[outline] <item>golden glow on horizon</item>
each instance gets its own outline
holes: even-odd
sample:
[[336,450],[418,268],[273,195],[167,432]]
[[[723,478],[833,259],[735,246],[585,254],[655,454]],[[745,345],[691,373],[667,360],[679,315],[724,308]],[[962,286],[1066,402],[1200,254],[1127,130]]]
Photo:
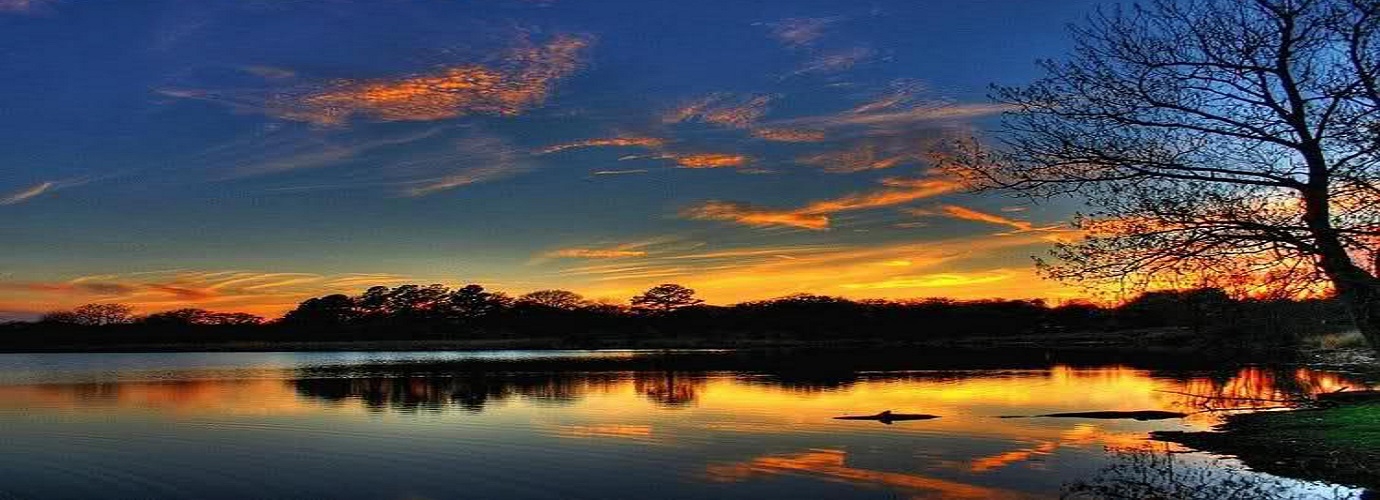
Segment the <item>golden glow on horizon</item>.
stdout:
[[[544,251],[530,260],[531,285],[478,282],[490,288],[516,294],[536,289],[555,288],[569,289],[590,298],[620,303],[654,285],[670,281],[689,286],[710,303],[724,304],[804,293],[835,295],[856,299],[885,298],[949,297],[958,299],[1017,298],[1072,299],[1083,295],[1083,291],[1038,277],[1032,267],[1005,267],[989,264],[996,255],[1038,253],[1051,242],[1073,236],[1063,233],[1027,232],[995,237],[925,240],[872,246],[782,245],[713,249],[692,241],[664,238],[598,246],[574,246]],[[172,271],[79,277],[59,282],[0,282],[0,310],[43,312],[93,302],[129,303],[142,313],[188,307],[247,312],[274,318],[307,298],[334,293],[357,294],[369,286],[411,283],[442,283],[459,286],[453,277],[437,275],[273,273],[239,271]]]

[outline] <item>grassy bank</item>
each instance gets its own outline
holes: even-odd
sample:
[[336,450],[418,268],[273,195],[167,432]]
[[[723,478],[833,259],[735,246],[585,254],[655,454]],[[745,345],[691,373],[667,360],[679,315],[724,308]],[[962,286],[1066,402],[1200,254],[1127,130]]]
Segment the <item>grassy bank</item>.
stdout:
[[1254,469],[1283,476],[1347,484],[1375,489],[1380,488],[1380,402],[1319,409],[1253,413],[1232,416],[1214,432],[1160,432],[1153,435],[1156,439],[1174,442],[1212,453],[1235,456]]

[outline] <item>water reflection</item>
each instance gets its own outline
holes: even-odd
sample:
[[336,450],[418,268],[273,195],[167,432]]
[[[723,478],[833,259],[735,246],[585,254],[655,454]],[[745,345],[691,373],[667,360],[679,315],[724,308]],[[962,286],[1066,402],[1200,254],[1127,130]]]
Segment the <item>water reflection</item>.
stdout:
[[[453,407],[480,413],[486,404],[518,398],[537,404],[570,405],[591,394],[631,392],[666,409],[695,406],[711,385],[719,403],[767,398],[844,395],[862,388],[869,389],[870,404],[857,410],[886,409],[918,404],[926,408],[987,407],[1020,407],[1075,411],[1105,410],[1110,411],[1167,410],[1189,413],[1188,421],[1214,424],[1224,410],[1258,408],[1360,385],[1338,374],[1301,368],[1279,370],[1257,367],[1242,368],[1231,372],[1168,377],[1129,367],[1079,368],[1056,366],[1049,369],[996,372],[913,372],[864,374],[824,387],[815,384],[777,383],[777,379],[759,374],[660,371],[650,372],[549,372],[545,373],[415,372],[402,368],[394,375],[363,378],[299,378],[288,382],[300,396],[336,402],[355,401],[371,410],[438,411]],[[895,399],[897,395],[924,396]]]
[[1073,500],[1096,499],[1149,499],[1153,498],[1195,500],[1277,500],[1311,498],[1344,498],[1359,497],[1358,493],[1342,487],[1322,485],[1301,485],[1281,478],[1260,474],[1254,474],[1222,459],[1184,457],[1163,446],[1146,445],[1142,446],[1108,450],[1112,462],[1090,478],[1071,481],[1064,486],[1062,498]]
[[[1252,367],[1218,371],[1159,371],[1123,366],[959,370],[856,370],[809,377],[797,369],[693,370],[663,360],[632,370],[558,370],[546,364],[479,368],[469,363],[417,362],[247,369],[230,378],[0,385],[0,425],[6,429],[6,447],[0,450],[0,468],[28,480],[0,485],[0,498],[89,483],[93,491],[114,487],[90,476],[93,468],[105,478],[156,478],[200,497],[232,496],[209,490],[216,482],[204,474],[237,478],[286,473],[301,476],[289,491],[222,490],[252,497],[403,497],[398,485],[369,479],[434,470],[447,474],[407,485],[409,496],[455,497],[455,477],[465,477],[464,495],[494,497],[818,497],[1009,498],[1101,495],[1124,474],[1161,471],[1164,463],[1106,450],[1144,449],[1149,431],[1203,429],[1218,421],[1221,409],[1258,406],[1265,402],[1362,385],[1339,374],[1311,370]],[[993,417],[1096,410],[1167,410],[1193,413],[1187,419],[1155,422],[1047,418],[1001,419]],[[837,415],[886,411],[940,414],[941,419],[880,425],[875,422],[832,420]],[[1176,467],[1207,471],[1184,477],[1226,483],[1220,465],[1170,447]],[[1314,486],[1241,471],[1267,488],[1317,494]],[[244,456],[207,453],[207,449],[244,449]],[[123,435],[119,444],[91,440],[97,435]],[[572,491],[545,490],[532,484],[566,484]],[[63,469],[41,469],[74,458],[82,463]],[[141,454],[166,460],[127,461],[127,454]],[[1357,492],[1343,488],[1326,494],[1343,498]],[[319,480],[325,466],[335,480]]]
[[793,454],[757,457],[748,461],[728,464],[711,464],[707,469],[708,480],[719,482],[735,482],[751,480],[758,476],[795,474],[870,487],[880,486],[914,495],[955,499],[997,499],[1026,498],[1032,495],[996,488],[979,486],[917,474],[872,470],[849,466],[847,462],[848,451],[835,449],[815,449]]

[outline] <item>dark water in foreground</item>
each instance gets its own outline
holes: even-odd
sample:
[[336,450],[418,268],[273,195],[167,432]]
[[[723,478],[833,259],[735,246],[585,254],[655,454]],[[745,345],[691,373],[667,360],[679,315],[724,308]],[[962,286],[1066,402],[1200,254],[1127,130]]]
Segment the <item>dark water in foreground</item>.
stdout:
[[[569,352],[0,354],[0,498],[754,498],[996,498],[1099,497],[1098,492],[1140,488],[1199,498],[1353,498],[1362,492],[1344,486],[1301,482],[1245,471],[1232,462],[1145,440],[1149,430],[1207,429],[1220,414],[1200,412],[1182,420],[1151,421],[1038,418],[999,419],[994,416],[1101,410],[1169,410],[1187,412],[1227,405],[1164,391],[1269,399],[1359,385],[1337,374],[1299,369],[1236,368],[1213,371],[1192,367],[1065,364],[1055,357],[986,360],[967,370],[954,357],[930,354],[870,364],[871,354],[745,357],[733,352],[668,354],[627,351]],[[940,419],[893,423],[832,420],[839,415],[886,411],[941,414]],[[853,359],[826,367],[819,359]]]

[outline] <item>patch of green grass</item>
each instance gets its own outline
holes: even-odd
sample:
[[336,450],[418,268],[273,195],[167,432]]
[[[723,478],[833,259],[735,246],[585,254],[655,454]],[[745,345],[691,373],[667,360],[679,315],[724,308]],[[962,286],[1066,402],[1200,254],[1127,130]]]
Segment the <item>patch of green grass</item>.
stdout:
[[1274,412],[1262,412],[1231,416],[1218,432],[1172,432],[1154,433],[1157,439],[1176,442],[1211,453],[1237,456],[1249,466],[1272,473],[1305,479],[1323,480],[1368,487],[1380,487],[1380,402],[1320,409]]

